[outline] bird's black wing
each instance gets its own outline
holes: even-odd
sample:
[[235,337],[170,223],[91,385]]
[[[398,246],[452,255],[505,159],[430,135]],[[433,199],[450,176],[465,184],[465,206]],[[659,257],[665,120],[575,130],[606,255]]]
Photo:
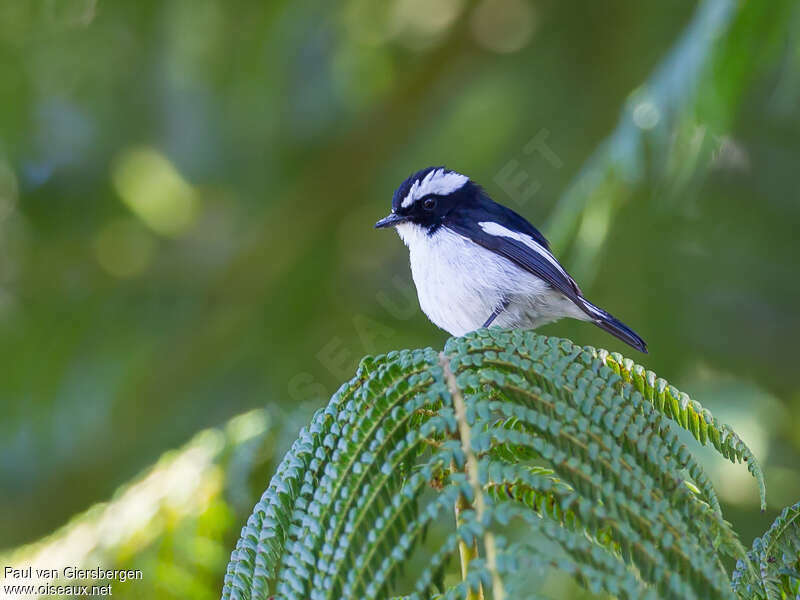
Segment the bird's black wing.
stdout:
[[482,210],[474,210],[464,216],[450,216],[445,220],[444,226],[483,247],[509,260],[526,271],[540,278],[569,299],[591,319],[596,325],[646,354],[647,346],[643,339],[634,331],[610,314],[586,300],[577,284],[550,252],[544,239],[538,231],[520,217],[524,227],[514,220],[502,219],[498,222],[490,218],[495,215],[490,211]]
[[[459,234],[511,261],[523,269],[540,278],[574,302],[577,306],[589,314],[584,304],[580,288],[550,252],[540,233],[535,237],[526,231],[518,231],[516,227],[512,228],[492,220],[488,212],[485,216],[471,215],[467,218],[448,218],[445,223],[446,227]],[[525,222],[529,229],[534,228]]]

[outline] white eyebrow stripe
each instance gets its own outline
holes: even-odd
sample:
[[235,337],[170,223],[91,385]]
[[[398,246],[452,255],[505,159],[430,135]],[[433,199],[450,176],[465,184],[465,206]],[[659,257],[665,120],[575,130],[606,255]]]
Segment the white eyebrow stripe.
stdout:
[[422,180],[418,180],[413,183],[408,193],[401,203],[402,208],[408,208],[417,200],[430,194],[443,195],[447,195],[461,188],[469,181],[468,177],[455,172],[447,172],[443,169],[435,169],[426,175]]
[[570,278],[564,269],[549,251],[530,236],[509,229],[495,222],[480,222],[479,225],[484,232],[490,235],[497,236],[506,237],[522,243],[536,252],[558,269],[565,277]]

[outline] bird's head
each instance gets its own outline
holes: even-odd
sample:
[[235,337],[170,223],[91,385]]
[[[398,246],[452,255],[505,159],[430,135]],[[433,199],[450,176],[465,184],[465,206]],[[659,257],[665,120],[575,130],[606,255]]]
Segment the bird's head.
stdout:
[[434,233],[444,222],[448,215],[458,208],[467,206],[476,196],[479,188],[466,176],[442,167],[430,167],[419,171],[406,179],[394,193],[391,214],[374,224],[376,228],[398,227],[407,228],[412,227],[430,234]]

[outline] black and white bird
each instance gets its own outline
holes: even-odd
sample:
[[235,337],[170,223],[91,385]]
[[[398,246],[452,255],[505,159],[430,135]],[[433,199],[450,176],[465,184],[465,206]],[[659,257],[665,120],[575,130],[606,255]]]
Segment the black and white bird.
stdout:
[[505,328],[535,328],[563,317],[568,317],[591,322],[642,352],[647,352],[646,343],[637,333],[607,312],[586,300],[577,284],[551,253],[547,241],[539,231],[514,211],[491,200],[484,190],[466,176],[442,167],[431,167],[419,171],[406,179],[394,193],[391,214],[375,224],[376,228],[394,227],[409,249],[411,269],[422,310],[434,324],[455,336],[493,325]]

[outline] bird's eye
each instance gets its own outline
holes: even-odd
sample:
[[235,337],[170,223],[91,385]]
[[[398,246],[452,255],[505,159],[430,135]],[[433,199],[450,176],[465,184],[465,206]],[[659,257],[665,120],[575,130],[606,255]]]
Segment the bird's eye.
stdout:
[[436,206],[436,199],[432,198],[426,198],[423,202],[423,208],[428,211],[433,210]]

